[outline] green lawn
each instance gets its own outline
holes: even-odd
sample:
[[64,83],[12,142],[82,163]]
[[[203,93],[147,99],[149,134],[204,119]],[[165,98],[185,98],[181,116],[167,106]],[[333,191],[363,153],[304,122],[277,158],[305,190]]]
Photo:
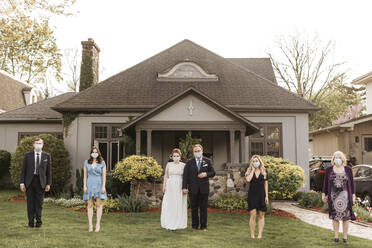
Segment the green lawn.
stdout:
[[[26,204],[22,202],[8,202],[7,198],[15,192],[0,191],[0,247],[77,247],[81,248],[88,247],[189,247],[299,247],[316,247],[345,246],[341,243],[335,246],[331,241],[332,234],[330,230],[322,229],[296,220],[279,217],[267,217],[263,240],[250,240],[248,226],[249,216],[237,214],[210,213],[208,220],[208,232],[187,230],[175,231],[165,231],[160,226],[160,213],[118,214],[103,214],[100,233],[88,233],[87,218],[86,214],[53,206],[44,205],[43,216],[43,227],[39,229],[26,227],[27,222],[26,211]],[[372,241],[349,236],[349,247],[372,247]]]

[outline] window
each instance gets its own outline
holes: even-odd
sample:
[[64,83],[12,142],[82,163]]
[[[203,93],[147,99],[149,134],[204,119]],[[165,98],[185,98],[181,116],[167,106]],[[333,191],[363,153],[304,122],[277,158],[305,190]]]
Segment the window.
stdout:
[[250,136],[250,156],[253,156],[254,154],[261,155],[267,155],[277,157],[282,157],[282,128],[281,123],[276,124],[271,122],[270,124],[258,124],[263,128],[259,132],[254,134]]
[[372,150],[372,137],[364,137],[364,151],[369,152],[371,152]]
[[25,137],[37,136],[41,134],[50,134],[56,137],[56,138],[63,139],[63,133],[61,132],[19,132],[18,135],[18,143]]
[[119,135],[121,126],[120,124],[93,124],[93,144],[97,145],[106,163],[108,171],[113,171],[117,162],[124,158],[124,153],[125,149],[122,141],[118,140],[120,139]]

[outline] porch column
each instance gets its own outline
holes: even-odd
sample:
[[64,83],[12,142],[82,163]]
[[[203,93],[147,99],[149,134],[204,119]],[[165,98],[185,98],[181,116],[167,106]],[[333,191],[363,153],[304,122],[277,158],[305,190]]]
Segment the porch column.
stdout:
[[229,131],[230,133],[230,163],[236,162],[235,161],[234,155],[234,151],[235,135],[235,130],[230,129]]
[[246,158],[245,153],[246,153],[245,142],[245,130],[243,129],[244,130],[240,130],[240,162],[242,163],[246,162]]
[[136,130],[136,155],[140,155],[141,149],[141,130],[137,129]]
[[152,130],[148,129],[147,131],[146,129],[147,135],[147,156],[151,156],[152,139]]

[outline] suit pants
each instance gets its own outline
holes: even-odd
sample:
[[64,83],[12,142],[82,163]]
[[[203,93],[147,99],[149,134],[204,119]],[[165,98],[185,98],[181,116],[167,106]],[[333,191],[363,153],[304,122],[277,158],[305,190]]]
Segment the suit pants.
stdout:
[[27,209],[29,225],[34,225],[34,218],[36,218],[36,224],[42,225],[41,215],[44,196],[45,192],[40,183],[40,179],[38,175],[34,175],[31,183],[27,189],[26,191],[27,201]]
[[208,199],[208,195],[210,194],[203,194],[199,192],[200,193],[194,194],[189,194],[191,211],[192,221],[192,228],[196,228],[196,230],[199,226],[199,218],[198,211],[200,207],[200,228],[204,230],[207,226],[207,215]]

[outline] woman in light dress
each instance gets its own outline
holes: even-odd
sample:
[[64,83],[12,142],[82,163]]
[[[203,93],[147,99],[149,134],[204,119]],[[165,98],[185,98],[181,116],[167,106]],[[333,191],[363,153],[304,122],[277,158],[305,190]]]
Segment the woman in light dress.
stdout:
[[102,204],[102,200],[106,200],[107,198],[106,190],[105,186],[106,182],[106,165],[100,152],[97,147],[93,146],[91,150],[90,157],[88,160],[85,160],[84,167],[84,191],[83,200],[87,200],[87,208],[89,227],[89,232],[93,232],[93,202],[96,198],[97,218],[96,227],[95,232],[100,232],[100,224],[103,208]]
[[161,226],[168,230],[185,229],[187,226],[187,194],[183,194],[182,189],[182,181],[184,168],[185,164],[180,161],[182,156],[180,149],[173,149],[171,157],[172,157],[173,162],[168,162],[166,166],[163,183],[163,191],[164,195],[162,204],[161,217]]

